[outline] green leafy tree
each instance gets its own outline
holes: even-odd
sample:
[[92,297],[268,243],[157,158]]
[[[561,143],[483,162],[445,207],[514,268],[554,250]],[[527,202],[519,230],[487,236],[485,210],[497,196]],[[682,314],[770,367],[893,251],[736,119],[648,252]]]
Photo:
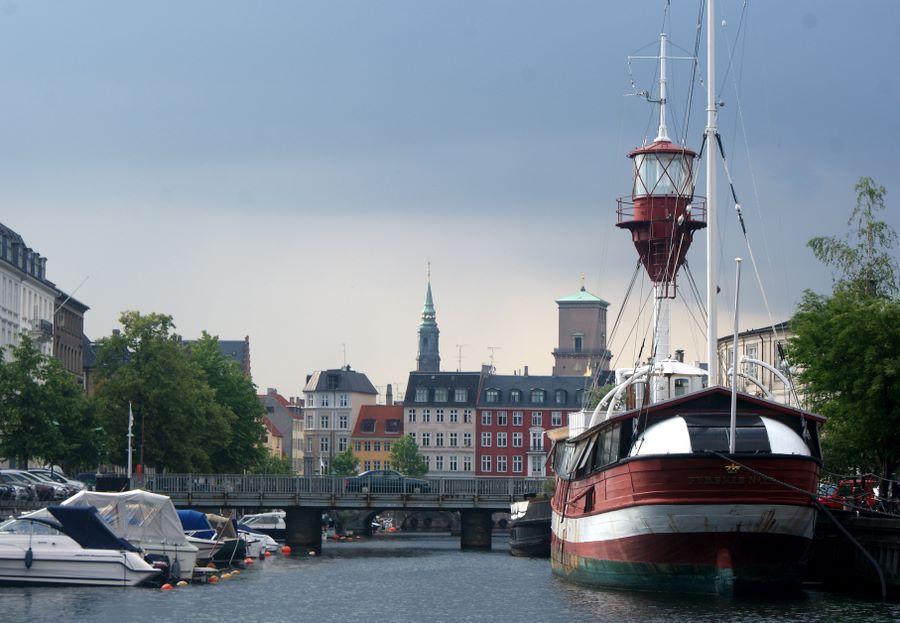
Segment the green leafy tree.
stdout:
[[877,220],[877,212],[885,210],[884,198],[887,191],[870,177],[862,177],[855,186],[857,202],[848,221],[849,230],[844,238],[830,237],[819,237],[811,239],[808,243],[816,258],[834,269],[836,278],[835,290],[849,290],[861,296],[892,296],[898,294],[897,267],[891,251],[897,239],[896,231],[883,221]]
[[359,459],[353,453],[350,447],[335,455],[330,462],[331,474],[341,476],[347,476],[356,474],[359,466]]
[[856,186],[857,202],[850,219],[851,231],[842,239],[827,237],[812,239],[809,244],[817,258],[835,270],[835,285],[830,297],[806,291],[791,324],[790,358],[799,369],[798,377],[812,409],[828,417],[822,436],[823,451],[829,468],[843,472],[876,472],[887,478],[900,467],[900,304],[897,298],[897,265],[891,253],[897,238],[893,228],[875,219],[876,212],[884,209],[885,190],[869,178],[862,178]]
[[239,473],[265,460],[269,454],[264,447],[265,431],[262,421],[265,409],[257,395],[256,388],[250,379],[244,375],[236,362],[221,351],[218,338],[203,331],[200,339],[190,345],[190,357],[201,369],[209,386],[213,389],[215,402],[222,408],[221,414],[230,432],[226,441],[209,455],[213,471],[224,473]]
[[289,475],[293,473],[293,467],[289,458],[285,456],[276,456],[266,451],[264,454],[248,472],[255,474],[272,474]]
[[135,463],[143,456],[143,462],[161,471],[187,472],[212,471],[214,457],[221,454],[228,445],[232,433],[228,409],[215,401],[215,391],[209,386],[202,368],[191,360],[179,337],[174,332],[175,326],[171,316],[155,313],[143,315],[135,311],[125,311],[120,316],[121,331],[100,340],[97,358],[97,396],[101,405],[101,417],[112,459],[122,464],[126,462],[129,401],[132,405],[135,419]]
[[428,466],[423,455],[420,454],[418,446],[414,439],[408,435],[404,435],[402,438],[392,444],[390,455],[390,461],[393,468],[404,474],[415,477],[424,476],[428,471]]
[[94,425],[93,414],[81,389],[59,360],[42,354],[39,348],[27,334],[22,334],[18,344],[11,349],[12,361],[0,364],[0,455],[14,459],[21,467],[27,467],[32,459],[68,467],[85,465],[89,458],[97,460],[97,435],[85,435],[83,430],[93,431]]

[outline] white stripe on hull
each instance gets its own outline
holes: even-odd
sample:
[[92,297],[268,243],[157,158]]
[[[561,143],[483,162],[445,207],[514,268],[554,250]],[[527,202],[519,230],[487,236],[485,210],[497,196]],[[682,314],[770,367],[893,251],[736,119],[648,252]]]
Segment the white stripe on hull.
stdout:
[[579,543],[599,542],[652,534],[693,533],[758,533],[777,534],[812,538],[815,524],[815,509],[811,507],[786,505],[730,504],[709,505],[647,505],[635,506],[584,517],[564,517],[553,511],[552,531],[556,537],[568,542]]

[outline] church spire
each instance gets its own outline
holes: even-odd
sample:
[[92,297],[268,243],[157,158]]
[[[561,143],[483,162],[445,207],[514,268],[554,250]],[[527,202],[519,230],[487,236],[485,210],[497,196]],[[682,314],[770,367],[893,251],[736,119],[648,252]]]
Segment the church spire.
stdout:
[[427,288],[425,302],[421,315],[421,320],[418,332],[418,342],[417,371],[424,372],[438,372],[440,367],[439,342],[439,331],[437,324],[430,279],[431,275],[430,261],[427,270]]

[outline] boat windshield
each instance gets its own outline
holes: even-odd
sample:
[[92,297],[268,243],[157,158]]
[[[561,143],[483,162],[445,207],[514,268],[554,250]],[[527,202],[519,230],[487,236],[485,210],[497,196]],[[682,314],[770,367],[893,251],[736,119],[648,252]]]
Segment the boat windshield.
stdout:
[[0,524],[0,533],[11,534],[30,534],[53,535],[61,535],[59,531],[44,523],[20,519],[11,519]]

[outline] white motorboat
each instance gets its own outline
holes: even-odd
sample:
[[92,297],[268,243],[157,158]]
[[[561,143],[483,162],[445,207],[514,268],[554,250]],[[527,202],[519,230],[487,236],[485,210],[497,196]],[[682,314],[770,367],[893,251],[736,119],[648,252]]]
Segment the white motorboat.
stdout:
[[170,578],[191,581],[197,562],[198,548],[188,541],[170,497],[141,490],[124,491],[113,493],[81,491],[61,503],[65,506],[92,506],[96,508],[100,517],[115,535],[142,549],[146,555],[165,558],[169,566]]
[[285,511],[281,510],[277,510],[268,512],[244,515],[237,522],[253,532],[266,534],[274,539],[283,541],[285,538]]
[[144,560],[138,548],[115,536],[98,516],[94,507],[70,508],[56,506],[47,509],[47,517],[25,517],[9,520],[0,525],[0,583],[15,585],[80,585],[103,586],[136,586],[158,578],[160,570]]

